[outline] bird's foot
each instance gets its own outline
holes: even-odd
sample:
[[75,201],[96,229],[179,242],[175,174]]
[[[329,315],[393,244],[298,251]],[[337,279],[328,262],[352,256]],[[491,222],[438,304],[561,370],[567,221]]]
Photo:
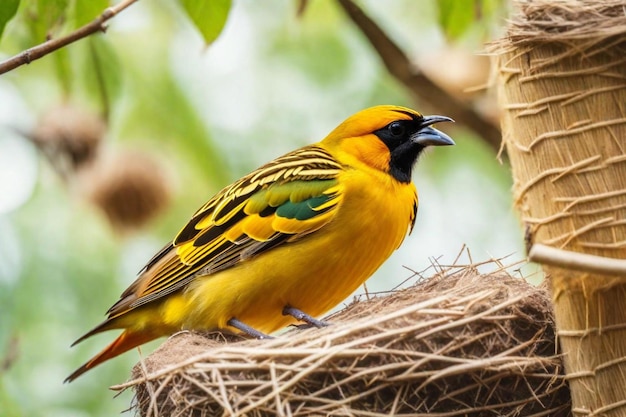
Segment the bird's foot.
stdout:
[[286,306],[281,313],[284,315],[289,315],[297,319],[297,320],[305,322],[307,324],[300,326],[295,327],[302,328],[307,328],[313,326],[319,328],[323,327],[327,327],[330,323],[320,320],[316,319],[313,317],[296,308],[290,306]]
[[273,339],[273,337],[268,335],[253,328],[233,317],[229,321],[228,319],[227,325],[235,328],[252,337],[259,339]]

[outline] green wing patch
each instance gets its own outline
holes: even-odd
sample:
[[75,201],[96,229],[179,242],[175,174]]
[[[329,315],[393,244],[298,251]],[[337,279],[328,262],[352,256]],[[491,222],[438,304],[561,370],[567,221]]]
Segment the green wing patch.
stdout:
[[317,208],[335,197],[330,195],[320,195],[322,196],[313,197],[303,201],[295,202],[288,201],[278,207],[276,211],[276,216],[303,221],[310,219],[324,212]]
[[246,214],[251,214],[260,213],[268,207],[277,207],[282,206],[286,203],[300,203],[313,197],[319,196],[327,190],[337,184],[337,180],[333,179],[328,180],[296,181],[279,183],[275,183],[266,188],[259,191],[250,197],[245,208]]

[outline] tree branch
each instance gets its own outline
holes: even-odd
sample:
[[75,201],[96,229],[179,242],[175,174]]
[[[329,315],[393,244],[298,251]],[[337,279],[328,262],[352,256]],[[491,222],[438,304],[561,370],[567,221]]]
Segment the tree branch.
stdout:
[[106,28],[105,23],[120,12],[139,0],[122,0],[121,2],[104,10],[101,15],[89,23],[81,27],[64,37],[49,40],[41,44],[26,50],[0,63],[0,74],[3,74],[23,65],[28,64],[52,52],[97,32],[105,32]]
[[499,151],[501,146],[501,133],[499,127],[479,114],[472,108],[463,102],[450,95],[422,73],[416,70],[414,65],[397,45],[388,37],[384,31],[351,0],[337,0],[350,18],[367,38],[382,60],[387,69],[396,79],[402,83],[417,97],[431,104],[443,113],[469,128],[486,141],[494,150]]
[[574,270],[586,272],[626,277],[626,260],[605,257],[563,250],[540,244],[534,244],[529,251],[529,260],[533,262]]

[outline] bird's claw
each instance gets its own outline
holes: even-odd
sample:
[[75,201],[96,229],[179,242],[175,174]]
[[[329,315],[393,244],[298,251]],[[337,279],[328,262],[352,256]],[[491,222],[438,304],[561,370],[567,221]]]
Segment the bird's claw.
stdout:
[[237,329],[248,335],[257,339],[263,340],[268,339],[273,339],[273,337],[257,330],[250,326],[233,317],[226,324]]
[[290,306],[286,306],[283,310],[282,315],[289,315],[297,319],[297,320],[305,322],[307,324],[299,325],[295,326],[300,329],[304,329],[312,327],[323,328],[321,327],[326,327],[330,324],[322,320],[318,320],[311,316],[296,308]]

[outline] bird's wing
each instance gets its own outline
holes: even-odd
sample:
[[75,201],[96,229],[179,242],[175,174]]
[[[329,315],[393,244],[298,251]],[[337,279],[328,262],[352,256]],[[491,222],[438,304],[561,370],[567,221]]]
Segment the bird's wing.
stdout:
[[334,218],[342,199],[342,187],[337,178],[342,166],[325,150],[316,146],[309,146],[290,153],[271,162],[225,188],[198,210],[170,244],[157,253],[141,272],[139,277],[122,295],[119,301],[109,311],[109,317],[118,316],[130,310],[183,288],[198,275],[208,275],[235,265],[280,245],[288,244],[320,229]]

